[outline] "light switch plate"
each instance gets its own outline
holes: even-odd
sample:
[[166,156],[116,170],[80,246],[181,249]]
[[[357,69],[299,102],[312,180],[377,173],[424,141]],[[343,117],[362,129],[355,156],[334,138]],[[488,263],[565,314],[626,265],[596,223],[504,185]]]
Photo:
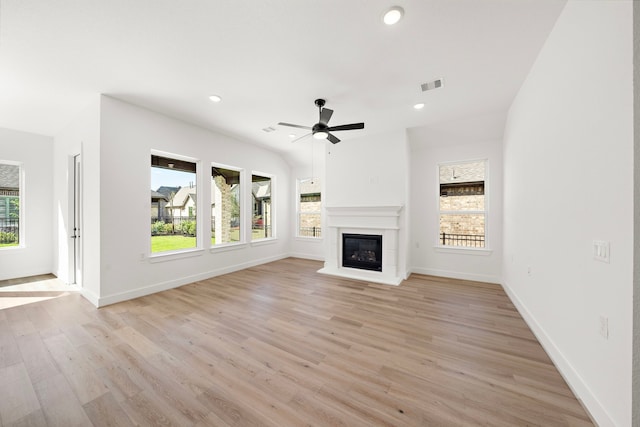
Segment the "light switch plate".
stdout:
[[610,263],[610,244],[608,241],[594,240],[593,243],[593,255],[594,259],[601,262]]

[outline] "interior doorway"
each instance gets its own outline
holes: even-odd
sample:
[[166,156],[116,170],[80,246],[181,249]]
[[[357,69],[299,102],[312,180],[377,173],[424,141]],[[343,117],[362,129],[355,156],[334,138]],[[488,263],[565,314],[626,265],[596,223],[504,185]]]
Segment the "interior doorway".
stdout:
[[71,238],[73,247],[71,279],[71,283],[81,286],[82,282],[82,226],[82,193],[81,154],[73,156],[73,205],[71,218],[72,232]]

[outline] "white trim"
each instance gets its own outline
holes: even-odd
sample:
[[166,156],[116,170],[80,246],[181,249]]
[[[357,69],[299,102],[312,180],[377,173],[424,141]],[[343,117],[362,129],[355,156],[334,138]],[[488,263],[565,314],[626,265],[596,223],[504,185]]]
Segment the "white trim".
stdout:
[[97,299],[96,303],[91,299],[96,297],[91,295],[84,296],[97,307],[101,307],[112,304],[133,299],[193,283],[197,281],[209,279],[217,276],[234,272],[252,267],[286,258],[290,255],[282,254],[274,256],[250,261],[232,266],[228,266],[205,272],[159,283],[129,291],[114,294],[101,297]]
[[[275,201],[276,197],[276,176],[273,174],[252,170],[251,173],[251,179],[249,185],[249,201],[250,209],[249,207],[250,217],[248,222],[249,224],[249,231],[247,239],[253,244],[254,243],[277,238]],[[270,200],[271,232],[271,236],[269,237],[254,240],[252,239],[253,221],[253,177],[254,175],[271,179]]]
[[324,256],[320,255],[312,254],[307,254],[295,252],[296,253],[291,253],[290,252],[289,257],[304,259],[318,261],[323,261],[325,260]]
[[[238,186],[239,192],[238,203],[240,204],[239,209],[239,216],[238,221],[240,225],[239,242],[233,242],[217,244],[211,247],[212,249],[225,247],[225,246],[246,244],[247,240],[247,235],[243,221],[245,214],[244,212],[246,208],[244,205],[245,201],[243,199],[246,188],[243,188],[246,176],[244,168],[213,162],[211,162],[211,167],[215,167],[221,169],[225,169],[237,172],[239,173],[239,181]],[[211,185],[214,186],[212,174],[211,177]],[[215,201],[212,199],[211,204],[213,205]],[[214,193],[213,187],[210,192]],[[211,218],[209,220],[211,223]]]
[[317,237],[301,236],[297,236],[293,238],[297,241],[314,242],[321,244],[323,240],[323,237]]
[[487,256],[493,253],[493,249],[483,248],[466,247],[446,246],[438,245],[434,247],[434,251],[442,253],[461,254],[474,255],[478,255]]
[[245,242],[233,242],[231,243],[224,243],[219,245],[211,246],[209,249],[210,253],[223,252],[242,249],[247,247],[249,245]]
[[320,209],[317,211],[303,212],[300,210],[301,206],[300,197],[300,191],[301,183],[305,181],[314,180],[320,180],[319,178],[315,177],[311,177],[307,178],[297,178],[296,181],[295,200],[294,198],[296,218],[294,235],[296,240],[300,239],[315,240],[321,240],[322,237],[305,236],[301,236],[300,233],[301,222],[300,219],[301,214],[318,214],[320,217],[320,228],[322,231],[322,182],[321,180],[320,200]]
[[96,307],[100,307],[100,298],[94,293],[89,290],[85,287],[82,287],[80,290],[81,295]]
[[[438,215],[437,216],[438,222],[437,231],[437,241],[435,247],[450,247],[439,244],[440,240],[440,230],[439,221],[442,214],[456,215],[473,214],[484,214],[484,239],[485,249],[490,248],[489,229],[489,198],[490,188],[489,169],[490,169],[489,158],[485,157],[483,158],[479,158],[460,161],[449,161],[437,163],[437,183],[438,187],[436,192],[437,198]],[[460,211],[440,210],[440,169],[441,165],[459,165],[479,162],[484,162],[484,210],[482,211],[475,210],[465,211]],[[459,247],[451,246],[451,248],[457,248]]]
[[492,275],[469,273],[464,273],[456,271],[436,269],[417,267],[413,267],[410,269],[412,273],[419,274],[466,280],[489,283],[496,284],[500,284],[500,277]]
[[26,235],[25,231],[27,227],[26,220],[26,215],[24,214],[27,210],[26,203],[25,169],[23,161],[0,160],[0,164],[3,164],[18,167],[18,200],[19,204],[18,213],[18,238],[19,242],[18,245],[0,248],[3,250],[15,250],[27,247]]
[[163,262],[193,257],[200,256],[204,254],[204,250],[200,248],[195,248],[191,249],[185,249],[177,251],[168,251],[164,252],[154,253],[148,257],[150,263],[155,263]]
[[263,238],[251,241],[249,245],[253,247],[256,246],[261,246],[269,244],[273,244],[276,243],[277,239],[273,237],[269,237],[267,238]]
[[502,283],[503,288],[510,299],[560,373],[571,390],[578,399],[592,420],[598,420],[599,425],[604,426],[615,426],[615,422],[606,409],[582,378],[578,372],[567,359],[547,333],[518,297],[516,293],[505,283]]

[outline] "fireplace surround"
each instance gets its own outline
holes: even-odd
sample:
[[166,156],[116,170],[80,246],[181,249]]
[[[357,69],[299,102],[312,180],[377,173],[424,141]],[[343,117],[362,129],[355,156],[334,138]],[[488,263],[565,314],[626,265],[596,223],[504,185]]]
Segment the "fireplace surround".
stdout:
[[[399,285],[406,276],[406,264],[405,253],[401,249],[401,231],[404,223],[402,215],[403,207],[398,205],[391,206],[326,206],[325,263],[319,273],[391,285]],[[358,268],[343,263],[343,235],[355,235],[376,236],[380,237],[381,245],[379,250],[380,266],[374,269]],[[361,249],[366,251],[371,249]]]

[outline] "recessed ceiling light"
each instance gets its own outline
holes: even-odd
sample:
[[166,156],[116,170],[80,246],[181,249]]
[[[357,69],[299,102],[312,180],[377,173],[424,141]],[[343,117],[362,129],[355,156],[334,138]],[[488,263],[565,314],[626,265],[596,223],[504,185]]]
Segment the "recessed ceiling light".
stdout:
[[402,19],[404,12],[403,8],[398,6],[394,6],[385,12],[383,16],[383,22],[387,25],[393,25],[397,23]]
[[296,137],[296,134],[289,134],[288,137],[292,139]]
[[425,104],[423,103],[418,103],[414,105],[413,108],[417,110],[423,109],[425,106]]
[[221,101],[223,99],[218,95],[213,95],[209,96],[209,98],[212,102],[217,103]]

